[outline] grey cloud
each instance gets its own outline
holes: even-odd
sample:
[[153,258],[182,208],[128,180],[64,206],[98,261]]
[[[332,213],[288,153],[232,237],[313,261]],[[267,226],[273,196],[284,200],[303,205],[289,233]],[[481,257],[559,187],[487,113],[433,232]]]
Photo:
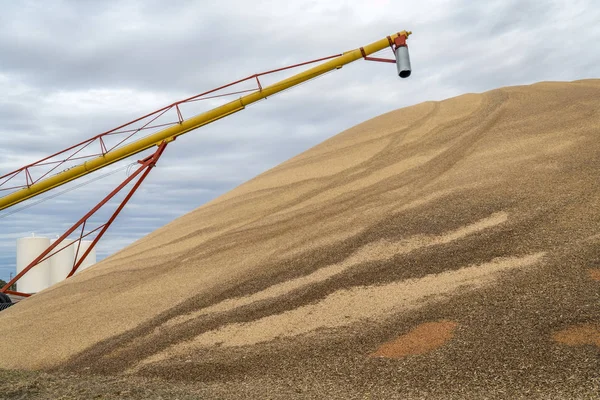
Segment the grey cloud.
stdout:
[[[212,8],[198,2],[152,3],[125,1],[117,4],[130,14],[131,19],[121,18],[116,25],[113,21],[120,11],[88,9],[97,7],[89,3],[67,2],[53,12],[47,12],[47,3],[38,3],[29,15],[24,15],[16,8],[4,14],[6,19],[16,19],[14,35],[0,37],[0,52],[6,56],[0,65],[2,69],[36,85],[56,89],[88,88],[102,85],[106,87],[159,88],[188,90],[192,87],[214,82],[227,77],[231,79],[239,69],[221,62],[234,57],[246,64],[260,66],[261,53],[246,44],[272,42],[268,32],[257,29],[241,19],[231,18],[232,14],[210,12]],[[240,43],[235,44],[237,36]],[[142,21],[138,27],[136,21]]]

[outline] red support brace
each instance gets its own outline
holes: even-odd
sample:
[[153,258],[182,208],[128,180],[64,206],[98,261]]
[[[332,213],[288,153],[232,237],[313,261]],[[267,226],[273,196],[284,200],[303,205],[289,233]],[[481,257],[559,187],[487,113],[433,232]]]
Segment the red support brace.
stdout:
[[[145,170],[139,180],[137,181],[110,218],[103,227],[86,251],[74,265],[72,270],[67,277],[71,277],[77,270],[110,226],[145,179],[166,148],[167,143],[163,142],[159,147],[159,148],[150,158],[150,164],[144,166],[147,159],[141,161],[145,163],[137,170],[145,169]],[[74,259],[77,260],[77,255]]]
[[[403,47],[407,46],[406,42],[407,36],[403,35],[398,35],[393,42],[390,36],[387,37],[391,49],[395,57],[395,50],[399,47]],[[365,52],[363,46],[360,49],[362,55],[364,59],[368,61],[372,61],[388,63],[396,63],[396,59],[388,59],[373,57],[368,57]]]

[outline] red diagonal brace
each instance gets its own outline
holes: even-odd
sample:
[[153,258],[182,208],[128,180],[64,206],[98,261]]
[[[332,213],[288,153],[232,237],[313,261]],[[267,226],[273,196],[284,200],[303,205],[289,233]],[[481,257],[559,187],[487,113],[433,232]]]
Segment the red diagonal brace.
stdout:
[[[395,50],[399,47],[403,47],[407,46],[406,42],[407,36],[399,34],[393,42],[389,35],[387,38],[393,53],[395,54]],[[396,59],[388,59],[373,57],[367,57],[366,53],[362,47],[360,49],[362,55],[364,59],[368,61],[372,61],[390,63],[396,63]]]
[[364,48],[361,47],[360,49],[361,53],[362,54],[364,59],[368,61],[384,62],[387,63],[396,63],[396,60],[394,59],[386,59],[382,58],[370,57],[367,56],[365,50],[364,52]]
[[73,267],[67,278],[72,276],[77,270],[97,243],[108,229],[142,183],[145,179],[160,157],[166,147],[167,143],[163,142],[159,147],[159,148],[149,160],[144,162],[139,168],[138,170],[146,169],[145,170],[141,177],[134,185],[130,191],[96,237],[92,242],[88,248]]

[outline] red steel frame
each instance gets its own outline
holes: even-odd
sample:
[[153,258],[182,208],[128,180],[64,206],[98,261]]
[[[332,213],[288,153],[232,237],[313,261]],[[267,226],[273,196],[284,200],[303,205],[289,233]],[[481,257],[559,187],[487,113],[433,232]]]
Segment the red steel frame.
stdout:
[[[155,165],[167,146],[167,142],[162,142],[153,154],[137,162],[141,165],[134,172],[109,194],[69,229],[0,290],[0,292],[26,297],[30,297],[30,294],[10,290],[8,289],[29,271],[40,263],[46,260],[67,247],[74,244],[70,243],[53,252],[62,242],[81,225],[81,232],[77,240],[78,244],[74,259],[74,263],[72,269],[66,278],[71,277],[77,270],[128,202]],[[91,217],[111,199],[138,176],[140,176],[133,186],[106,223],[85,234],[84,234],[86,223]],[[97,231],[99,231],[87,250],[79,258],[78,256],[82,239]]]

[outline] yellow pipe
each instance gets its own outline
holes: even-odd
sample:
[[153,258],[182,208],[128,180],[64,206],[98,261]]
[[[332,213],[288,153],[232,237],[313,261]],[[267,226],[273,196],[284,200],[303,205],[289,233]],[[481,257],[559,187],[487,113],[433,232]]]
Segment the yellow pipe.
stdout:
[[[288,78],[263,88],[259,91],[249,94],[238,99],[188,119],[177,125],[165,129],[131,143],[118,148],[108,153],[47,178],[30,186],[0,198],[0,211],[73,180],[157,145],[166,140],[171,140],[188,132],[244,109],[245,106],[277,93],[364,57],[359,49],[346,52],[338,57]],[[365,54],[369,55],[384,49],[390,45],[386,38],[363,47]],[[390,36],[392,40],[401,35],[409,36],[411,32],[403,31]]]

